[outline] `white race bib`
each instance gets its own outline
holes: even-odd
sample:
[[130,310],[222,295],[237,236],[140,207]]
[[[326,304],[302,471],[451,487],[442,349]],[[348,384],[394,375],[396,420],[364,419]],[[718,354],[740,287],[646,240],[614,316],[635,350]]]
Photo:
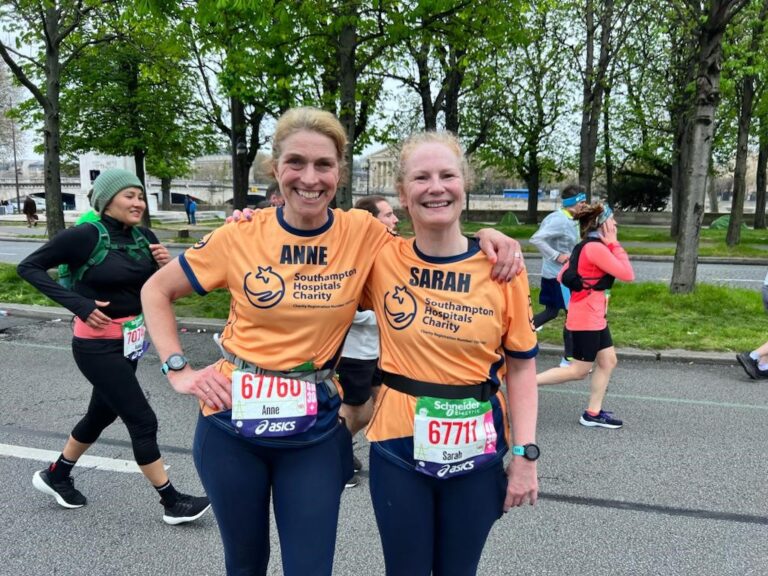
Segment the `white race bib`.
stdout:
[[232,422],[238,433],[248,437],[274,437],[294,435],[308,430],[316,421],[318,405],[315,383],[276,375],[258,374],[246,371],[237,370],[232,373]]

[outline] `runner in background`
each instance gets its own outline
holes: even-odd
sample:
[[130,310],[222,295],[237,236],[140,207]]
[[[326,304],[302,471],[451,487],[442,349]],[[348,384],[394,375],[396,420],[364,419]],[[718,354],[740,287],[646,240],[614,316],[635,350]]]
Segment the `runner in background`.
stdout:
[[[532,324],[528,280],[525,271],[507,285],[490,280],[490,265],[474,241],[461,234],[460,219],[468,181],[468,167],[458,140],[448,132],[415,134],[403,144],[395,180],[401,206],[407,209],[416,236],[412,240],[386,245],[375,262],[365,293],[365,304],[374,308],[381,333],[381,361],[383,383],[367,433],[370,443],[370,488],[386,564],[387,576],[474,575],[489,532],[495,521],[510,508],[537,501],[536,458],[537,389],[535,379],[536,336]],[[514,446],[512,460],[505,471],[502,459],[510,446]],[[507,398],[499,391],[502,384],[506,386]]]
[[[766,342],[752,352],[745,352],[737,354],[736,358],[750,378],[755,380],[764,379],[768,379],[768,342]],[[768,272],[764,279],[764,283],[762,289],[762,300],[764,309],[768,312]]]
[[[174,390],[198,397],[201,407],[193,450],[197,469],[211,501],[223,541],[227,574],[266,575],[269,561],[270,502],[274,509],[285,576],[331,575],[340,499],[346,481],[353,475],[350,431],[339,421],[340,394],[332,378],[344,338],[353,319],[369,271],[383,246],[399,241],[369,213],[329,209],[345,169],[346,131],[330,112],[310,108],[289,109],[277,122],[269,165],[285,200],[285,206],[258,211],[247,219],[217,229],[157,273],[141,291],[149,330]],[[212,366],[193,368],[194,359],[184,358],[171,302],[195,290],[200,296],[220,287],[231,292],[230,317],[218,341],[224,358]],[[504,280],[515,275],[514,258],[500,258],[497,272]],[[503,243],[504,250],[520,245],[494,231],[483,233]]]
[[[346,338],[339,363],[336,369],[340,384],[344,392],[340,414],[345,420],[353,437],[368,424],[373,412],[373,407],[381,382],[381,372],[378,368],[379,348],[379,335],[374,312],[370,310],[357,310]],[[378,195],[369,195],[361,198],[355,203],[355,208],[368,211],[386,226],[392,233],[396,233],[396,227],[399,220],[385,197]],[[359,484],[360,480],[357,474],[362,468],[362,461],[353,453],[353,464],[355,475],[345,483],[348,489]]]
[[[573,360],[569,366],[550,369],[537,375],[538,385],[558,384],[586,378],[595,363],[595,367],[591,377],[590,396],[586,409],[580,418],[580,423],[586,427],[622,428],[622,420],[615,418],[612,412],[604,411],[603,404],[611,375],[617,363],[616,354],[607,320],[608,302],[613,278],[626,282],[634,281],[634,273],[627,254],[618,242],[616,223],[611,209],[601,204],[583,206],[576,214],[584,244],[577,263],[569,262],[559,274],[558,280],[562,281],[562,277],[570,265],[577,265],[578,272],[584,280],[584,290],[572,291],[565,325],[573,334]],[[607,289],[597,284],[607,282]]]
[[61,507],[78,508],[87,504],[87,499],[75,486],[71,473],[78,460],[99,437],[102,432],[119,417],[128,428],[136,461],[142,472],[160,495],[164,521],[172,525],[195,521],[210,507],[207,498],[190,496],[177,491],[166,473],[157,442],[157,419],[135,375],[139,359],[146,349],[140,294],[141,287],[156,270],[170,261],[169,253],[149,229],[139,228],[150,241],[149,252],[135,248],[132,228],[139,225],[146,206],[143,186],[134,174],[125,170],[115,169],[102,172],[94,183],[92,204],[116,249],[110,249],[103,261],[89,268],[71,290],[61,286],[47,274],[47,270],[66,263],[73,272],[86,264],[99,240],[97,227],[87,223],[64,230],[18,265],[18,274],[47,296],[75,314],[72,350],[77,366],[93,387],[87,412],[73,429],[57,461],[33,475],[33,487],[54,498]]
[[[559,315],[560,310],[568,311],[562,288],[557,279],[557,275],[568,260],[573,248],[580,240],[579,225],[573,216],[576,211],[586,204],[586,194],[582,187],[575,185],[569,185],[562,190],[562,208],[552,212],[546,216],[530,241],[538,249],[542,256],[540,303],[546,308],[534,316],[534,324],[537,330],[545,324]],[[570,331],[564,325],[563,332],[564,351],[560,366],[568,366],[571,358],[572,342]]]

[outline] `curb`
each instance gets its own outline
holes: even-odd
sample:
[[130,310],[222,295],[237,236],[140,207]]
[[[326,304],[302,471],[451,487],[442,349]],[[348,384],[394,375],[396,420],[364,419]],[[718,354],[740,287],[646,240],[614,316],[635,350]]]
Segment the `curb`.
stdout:
[[[651,361],[677,363],[720,365],[732,365],[736,363],[735,353],[691,351],[675,349],[654,351],[629,348],[617,349],[617,357],[624,360]],[[70,318],[74,315],[66,308],[33,305],[5,304],[0,302],[0,310],[5,311],[10,316],[48,320]],[[178,330],[215,332],[223,330],[226,320],[199,318],[177,317]],[[562,348],[551,344],[540,344],[539,352],[548,356],[562,356]]]

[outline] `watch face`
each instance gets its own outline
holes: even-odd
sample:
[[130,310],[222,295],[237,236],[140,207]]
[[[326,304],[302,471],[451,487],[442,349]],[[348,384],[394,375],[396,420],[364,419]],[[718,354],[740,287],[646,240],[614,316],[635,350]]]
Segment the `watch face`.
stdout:
[[529,460],[533,461],[539,458],[540,451],[537,445],[533,444],[529,444],[524,447],[525,451],[524,457]]
[[166,362],[168,366],[171,370],[179,370],[183,368],[187,364],[187,360],[183,356],[176,354],[169,356]]

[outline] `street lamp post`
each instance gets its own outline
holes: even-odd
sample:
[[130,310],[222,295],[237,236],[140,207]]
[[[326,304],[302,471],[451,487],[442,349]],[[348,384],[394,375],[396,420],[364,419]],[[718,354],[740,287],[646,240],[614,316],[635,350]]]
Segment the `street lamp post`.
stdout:
[[365,160],[366,178],[366,195],[370,195],[370,167],[371,163],[370,159]]

